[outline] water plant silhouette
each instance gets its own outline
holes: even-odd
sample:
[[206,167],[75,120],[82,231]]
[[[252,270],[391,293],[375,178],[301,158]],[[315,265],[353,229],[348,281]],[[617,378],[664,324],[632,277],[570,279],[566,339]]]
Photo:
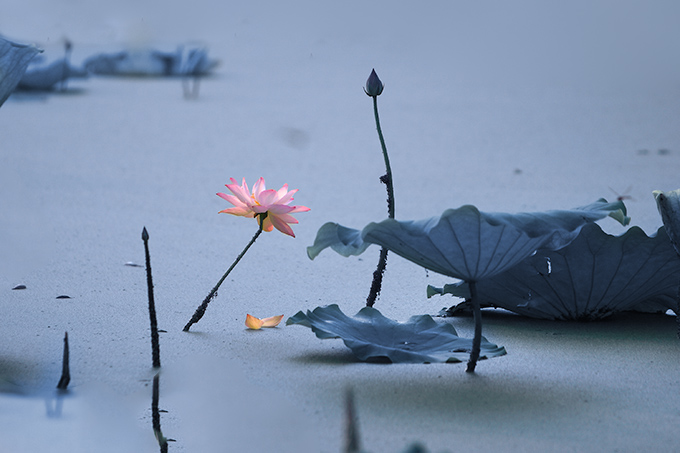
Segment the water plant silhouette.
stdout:
[[379,245],[427,269],[465,281],[469,286],[475,324],[475,331],[466,372],[474,372],[479,355],[482,336],[481,308],[476,289],[477,282],[498,274],[513,267],[542,248],[556,250],[565,246],[575,239],[584,225],[608,216],[612,217],[624,225],[629,222],[624,204],[620,201],[609,203],[603,198],[591,204],[570,210],[564,210],[516,214],[480,212],[476,207],[469,205],[447,210],[440,216],[418,221],[399,221],[391,219],[369,224],[362,231],[352,229],[330,222],[319,228],[314,244],[307,249],[308,256],[313,259],[328,246],[343,256],[362,254],[371,244]]
[[[311,328],[319,339],[331,339],[340,338],[359,360],[398,363],[454,363],[461,362],[467,357],[472,346],[472,340],[458,337],[454,327],[447,323],[437,323],[428,315],[413,316],[406,322],[398,322],[384,316],[374,307],[364,307],[353,317],[345,315],[336,304],[331,304],[305,313],[301,311],[287,320],[287,325],[297,324]],[[506,354],[505,349],[489,342],[482,338],[480,345],[484,358],[498,357]]]
[[[499,307],[526,316],[544,319],[587,321],[598,320],[620,312],[634,310],[652,311],[663,305],[671,306],[670,301],[675,301],[677,290],[676,276],[680,274],[680,260],[673,249],[664,228],[659,228],[655,235],[647,236],[641,228],[632,227],[619,237],[605,233],[598,224],[589,224],[584,226],[577,238],[566,246],[558,250],[541,249],[515,266],[501,273],[477,282],[478,299],[486,306]],[[471,295],[467,283],[459,282],[439,288],[428,286],[428,297],[438,294],[449,294],[469,300]],[[464,302],[455,307],[453,311],[464,311],[468,304]],[[463,310],[457,309],[462,304]]]
[[[380,181],[386,185],[387,195],[388,217],[395,218],[395,206],[393,182],[393,178],[389,158],[382,131],[379,116],[377,104],[377,97],[384,91],[384,85],[373,68],[367,80],[364,90],[367,95],[373,99],[373,104],[376,127],[380,142],[386,170],[386,174],[380,177]],[[388,250],[383,247],[380,252],[379,260],[376,269],[373,274],[373,278],[365,306],[372,307],[380,293],[387,260]]]

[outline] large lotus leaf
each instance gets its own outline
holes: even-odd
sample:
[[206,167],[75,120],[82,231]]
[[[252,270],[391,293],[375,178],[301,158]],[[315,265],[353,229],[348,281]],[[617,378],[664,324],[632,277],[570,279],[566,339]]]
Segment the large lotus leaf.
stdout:
[[313,245],[307,249],[308,255],[312,260],[324,249],[328,247],[345,256],[361,254],[371,243],[380,245],[413,262],[433,271],[467,281],[477,281],[507,270],[532,254],[539,248],[558,249],[565,246],[574,239],[585,224],[610,216],[625,224],[629,221],[622,201],[609,203],[602,199],[589,205],[571,210],[513,214],[480,212],[476,207],[468,205],[455,209],[446,210],[441,216],[419,221],[399,221],[391,219],[368,225],[360,232],[330,222],[321,227]]
[[16,87],[23,75],[30,61],[35,55],[42,51],[33,46],[30,46],[17,44],[0,37],[0,107]]
[[660,214],[667,233],[677,253],[680,254],[680,189],[668,192],[654,191],[653,194]]
[[[288,319],[287,325],[298,324],[310,327],[320,339],[341,338],[347,347],[351,349],[357,358],[364,361],[374,359],[388,359],[394,363],[460,362],[468,359],[473,340],[458,337],[454,328],[449,324],[436,322],[428,315],[413,316],[407,323],[400,323],[385,317],[376,308],[364,307],[354,318],[344,314],[337,305],[333,304],[315,309],[306,313],[300,312]],[[490,343],[483,337],[481,347],[481,357],[488,358],[505,355],[505,349]]]
[[[500,307],[524,315],[537,318],[571,320],[591,320],[600,319],[617,312],[632,310],[657,311],[660,303],[668,304],[674,299],[680,274],[680,259],[675,252],[663,227],[653,236],[649,237],[639,227],[633,227],[620,237],[604,233],[597,224],[589,224],[582,228],[580,235],[567,246],[557,251],[541,250],[508,271],[491,278],[478,281],[476,287],[480,304]],[[428,296],[437,293],[469,298],[469,290],[466,283],[447,285],[443,289],[428,288]],[[650,301],[648,309],[643,308],[645,301]]]

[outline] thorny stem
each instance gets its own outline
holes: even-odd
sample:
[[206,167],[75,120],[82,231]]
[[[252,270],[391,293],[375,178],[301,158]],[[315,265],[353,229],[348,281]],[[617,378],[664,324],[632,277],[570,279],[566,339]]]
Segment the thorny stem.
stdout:
[[367,296],[366,306],[371,307],[374,305],[376,299],[380,292],[382,283],[383,276],[386,268],[386,262],[388,251],[389,250],[383,247],[380,252],[380,255],[377,267],[373,274],[373,278],[369,294],[368,298]]
[[152,364],[153,368],[161,368],[159,342],[159,337],[156,313],[153,287],[152,274],[150,262],[150,256],[148,244],[149,234],[144,226],[142,234],[142,239],[144,243],[145,253],[145,259],[147,279],[148,297],[150,324],[151,335],[152,357]]
[[480,303],[476,293],[476,281],[469,281],[468,283],[471,295],[471,301],[475,326],[472,348],[467,366],[466,372],[471,373],[475,371],[476,364],[480,356],[482,329],[482,323]]
[[[372,96],[373,101],[375,121],[384,159],[386,170],[386,174],[379,179],[386,185],[387,194],[388,216],[393,219],[395,216],[395,211],[394,194],[392,173],[388,155],[380,123],[377,105],[377,96]],[[376,271],[374,271],[372,284],[366,302],[366,306],[371,307],[373,306],[381,290],[383,276],[386,266],[386,262],[388,250],[384,246],[381,250],[380,256]]]
[[386,175],[380,180],[386,184],[388,199],[388,214],[389,218],[395,218],[394,196],[393,181],[391,168],[387,151],[381,128],[380,123],[377,105],[377,96],[373,96],[374,113],[377,129],[382,149],[386,170]]
[[235,267],[263,231],[263,223],[268,213],[259,214],[259,229],[229,268],[213,288],[196,310],[189,322],[184,326],[183,331],[188,332],[191,326],[199,321],[203,316],[210,302],[216,295],[218,289],[226,278]]

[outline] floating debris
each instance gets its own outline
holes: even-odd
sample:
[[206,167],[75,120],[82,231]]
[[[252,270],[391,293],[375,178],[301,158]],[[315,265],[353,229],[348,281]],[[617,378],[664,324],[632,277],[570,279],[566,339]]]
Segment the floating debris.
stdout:
[[12,290],[25,290],[27,287],[25,285],[21,284],[19,285],[18,285],[12,288]]

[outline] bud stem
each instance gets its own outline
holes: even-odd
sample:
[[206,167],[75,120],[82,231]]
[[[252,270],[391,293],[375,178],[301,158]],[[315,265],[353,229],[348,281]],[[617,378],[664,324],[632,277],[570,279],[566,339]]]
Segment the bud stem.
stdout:
[[[393,178],[389,158],[380,124],[377,103],[377,96],[372,96],[376,126],[383,154],[386,170],[386,174],[380,179],[386,186],[387,193],[388,215],[390,219],[395,217]],[[382,283],[384,272],[386,268],[386,262],[388,250],[382,247],[376,271],[374,271],[372,284],[366,302],[366,306],[371,307],[373,306],[381,290]]]
[[388,199],[388,214],[389,218],[395,218],[394,198],[394,194],[392,173],[389,158],[380,124],[377,103],[377,96],[372,97],[373,101],[375,121],[384,159],[386,170],[385,184],[386,184]]

